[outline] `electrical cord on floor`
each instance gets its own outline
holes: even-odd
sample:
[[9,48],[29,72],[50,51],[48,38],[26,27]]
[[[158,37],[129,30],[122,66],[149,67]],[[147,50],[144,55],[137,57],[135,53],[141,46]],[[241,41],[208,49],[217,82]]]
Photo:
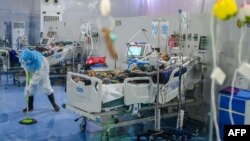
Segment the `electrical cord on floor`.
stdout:
[[151,140],[149,141],[153,140],[153,138],[152,140],[153,136],[162,134],[163,132],[164,131],[160,131],[160,132],[152,134],[153,135],[150,135],[149,139]]
[[76,122],[80,119],[84,117],[82,116],[79,117],[74,120]]

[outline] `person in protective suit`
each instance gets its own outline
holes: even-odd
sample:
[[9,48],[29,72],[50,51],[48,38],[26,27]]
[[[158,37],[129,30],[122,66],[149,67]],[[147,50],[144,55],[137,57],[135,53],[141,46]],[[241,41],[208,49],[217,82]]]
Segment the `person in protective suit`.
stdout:
[[60,107],[56,104],[54,96],[54,91],[50,83],[49,74],[49,64],[46,58],[39,52],[34,50],[35,51],[32,51],[28,49],[24,49],[20,55],[19,60],[26,73],[26,74],[30,74],[30,78],[29,85],[25,87],[25,94],[29,96],[28,105],[28,107],[24,109],[23,108],[23,112],[30,111],[34,110],[33,109],[34,94],[37,92],[38,87],[43,89],[54,109],[57,113],[60,109]]

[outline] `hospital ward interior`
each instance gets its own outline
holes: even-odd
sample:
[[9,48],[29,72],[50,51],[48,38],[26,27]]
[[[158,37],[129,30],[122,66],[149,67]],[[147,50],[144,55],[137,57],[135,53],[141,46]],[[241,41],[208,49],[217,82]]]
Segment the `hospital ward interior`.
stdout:
[[0,0],[0,141],[229,141],[233,140],[250,141],[250,45],[250,0]]

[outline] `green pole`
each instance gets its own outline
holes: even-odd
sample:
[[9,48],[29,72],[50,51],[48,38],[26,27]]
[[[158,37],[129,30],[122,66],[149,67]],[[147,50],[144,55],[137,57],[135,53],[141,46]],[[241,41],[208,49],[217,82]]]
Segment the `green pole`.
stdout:
[[[33,119],[28,116],[28,107],[29,97],[29,93],[28,93],[25,98],[27,103],[27,109],[26,107],[27,110],[25,115],[27,116],[22,120],[18,122],[21,124],[26,125],[34,124],[38,122],[34,119]],[[26,74],[26,87],[29,86],[30,81],[31,77],[31,73],[28,71]]]

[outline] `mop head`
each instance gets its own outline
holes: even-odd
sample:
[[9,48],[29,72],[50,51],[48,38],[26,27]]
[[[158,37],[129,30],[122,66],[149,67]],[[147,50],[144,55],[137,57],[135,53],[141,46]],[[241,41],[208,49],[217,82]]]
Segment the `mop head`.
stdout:
[[21,124],[26,125],[36,124],[38,122],[34,119],[30,118],[26,117],[26,118],[18,122]]

